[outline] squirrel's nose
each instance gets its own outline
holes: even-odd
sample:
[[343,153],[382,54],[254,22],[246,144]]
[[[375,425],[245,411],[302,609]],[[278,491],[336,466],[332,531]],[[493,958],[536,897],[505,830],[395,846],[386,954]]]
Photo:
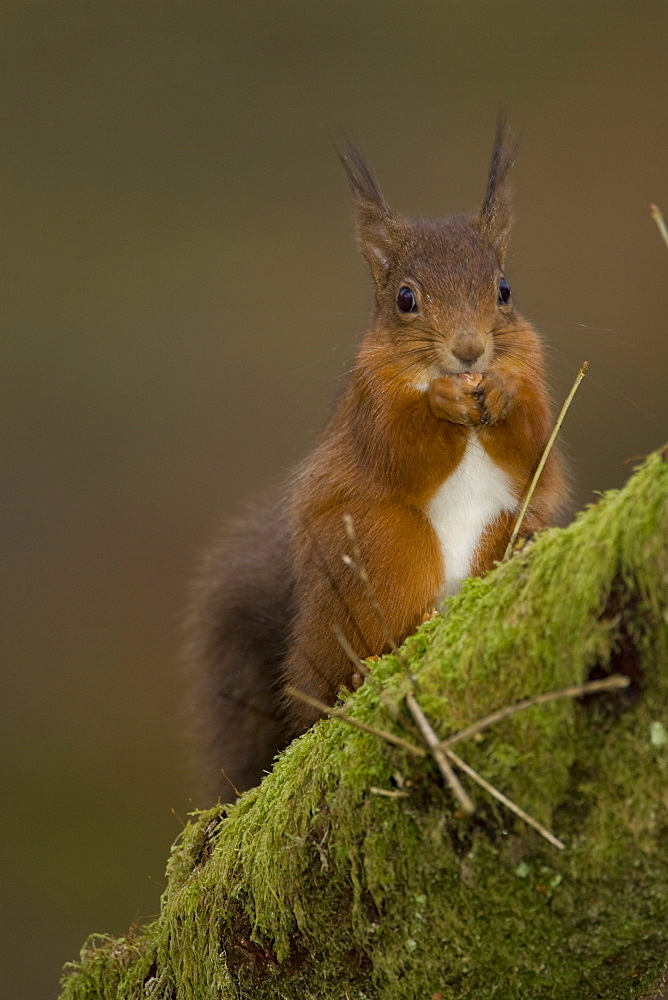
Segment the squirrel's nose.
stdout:
[[484,345],[478,340],[471,339],[459,343],[452,351],[453,355],[463,364],[470,367],[479,359],[484,350]]

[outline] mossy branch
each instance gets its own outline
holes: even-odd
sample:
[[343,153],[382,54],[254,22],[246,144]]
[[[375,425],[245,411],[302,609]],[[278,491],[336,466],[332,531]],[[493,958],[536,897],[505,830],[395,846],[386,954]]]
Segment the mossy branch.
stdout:
[[[400,1000],[538,997],[554,1000],[635,999],[649,996],[663,974],[668,952],[668,531],[668,450],[651,456],[622,491],[609,493],[565,529],[545,532],[484,578],[470,580],[437,618],[425,624],[400,652],[374,663],[369,680],[345,702],[346,719],[327,718],[286,749],[260,787],[230,806],[195,814],[172,850],[160,918],[123,939],[91,938],[77,963],[66,968],[62,1000],[252,1000],[303,998],[311,1000]],[[433,758],[386,741],[386,733],[406,739],[406,696],[415,690],[416,677],[420,705],[446,753],[449,739],[477,723],[466,745],[467,765],[556,834],[567,849],[557,852],[498,802],[478,803],[473,818],[459,811]],[[582,699],[541,697],[615,673],[630,678],[629,687]],[[526,700],[531,711],[503,711]],[[481,730],[479,721],[495,715],[495,724]]]

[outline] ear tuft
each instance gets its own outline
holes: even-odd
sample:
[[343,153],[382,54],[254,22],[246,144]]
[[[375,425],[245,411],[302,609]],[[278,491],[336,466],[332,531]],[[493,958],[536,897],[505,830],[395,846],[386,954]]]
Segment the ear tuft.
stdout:
[[397,223],[382,195],[373,174],[361,154],[349,141],[337,149],[337,153],[346,172],[354,197],[358,239],[361,251],[368,263],[377,287],[380,288],[385,284],[397,235]]
[[485,201],[480,213],[480,224],[482,232],[495,248],[500,262],[504,260],[509,238],[512,220],[511,216],[510,191],[508,176],[515,159],[518,143],[510,141],[505,116],[498,119]]
[[352,190],[356,199],[374,203],[387,209],[386,204],[370,168],[359,151],[353,144],[346,140],[342,145],[336,147],[336,151],[345,170]]

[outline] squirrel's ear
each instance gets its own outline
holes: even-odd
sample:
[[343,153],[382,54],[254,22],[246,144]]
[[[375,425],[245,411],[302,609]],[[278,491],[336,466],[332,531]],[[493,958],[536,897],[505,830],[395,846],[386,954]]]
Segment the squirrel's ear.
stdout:
[[497,125],[486,196],[480,215],[480,226],[483,233],[496,250],[500,263],[504,260],[510,234],[511,222],[510,190],[508,180],[508,174],[514,162],[518,144],[509,142],[507,126],[504,118],[500,118]]
[[358,240],[361,251],[368,263],[377,286],[382,287],[386,281],[394,248],[396,244],[398,226],[396,221],[384,199],[369,167],[357,149],[347,141],[344,146],[337,148],[337,152],[346,172],[354,197]]

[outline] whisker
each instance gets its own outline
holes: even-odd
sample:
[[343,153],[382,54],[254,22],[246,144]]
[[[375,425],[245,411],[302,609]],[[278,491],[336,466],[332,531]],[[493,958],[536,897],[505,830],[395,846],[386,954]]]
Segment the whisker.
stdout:
[[629,404],[644,417],[655,423],[658,423],[658,417],[647,410],[636,401],[621,390],[618,386],[613,383],[606,384],[599,378],[591,379],[595,385],[611,396],[616,396]]
[[583,323],[575,323],[575,324],[556,326],[550,329],[557,333],[563,333],[575,331],[585,331],[594,333],[605,334],[606,339],[628,342],[628,333],[620,329],[591,326]]
[[[391,371],[393,380],[413,368],[417,369],[426,362],[434,363],[436,360],[433,349],[429,346],[421,346],[402,351],[398,360],[403,363],[399,368],[395,368]],[[351,371],[360,371],[371,372],[375,374],[388,369],[388,364],[386,359],[380,359],[376,362],[365,361],[363,368],[356,366]]]

